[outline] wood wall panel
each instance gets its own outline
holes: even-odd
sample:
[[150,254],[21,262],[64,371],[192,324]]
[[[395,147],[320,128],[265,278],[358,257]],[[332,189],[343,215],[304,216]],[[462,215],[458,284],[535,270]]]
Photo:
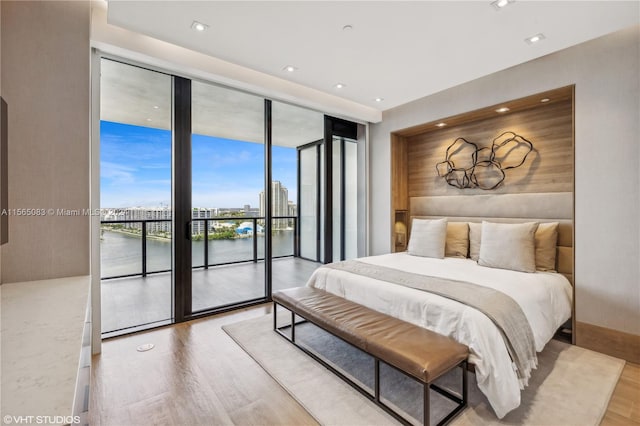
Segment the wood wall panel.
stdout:
[[623,359],[635,363],[640,363],[640,336],[582,322],[577,322],[575,327],[576,331],[576,345],[599,352]]
[[391,216],[393,219],[392,224],[391,237],[394,242],[393,247],[393,251],[397,252],[406,250],[407,242],[407,235],[408,217],[407,212],[409,208],[408,187],[408,160],[407,156],[408,150],[407,138],[392,133],[391,138],[391,182],[392,186],[391,191],[392,195],[391,206]]
[[[573,142],[572,101],[568,99],[548,104],[541,104],[537,107],[496,116],[495,117],[444,128],[412,136],[407,138],[408,190],[408,197],[426,196],[519,193],[573,192]],[[469,189],[459,189],[449,185],[437,173],[436,164],[445,160],[446,150],[458,137],[462,137],[481,146],[491,146],[492,141],[505,131],[513,131],[532,142],[534,149],[521,167],[505,171],[506,179],[497,189],[488,191],[477,188]]]
[[392,134],[391,155],[391,171],[392,193],[392,210],[408,210],[408,170],[407,165],[408,161],[407,154],[407,140],[403,137]]

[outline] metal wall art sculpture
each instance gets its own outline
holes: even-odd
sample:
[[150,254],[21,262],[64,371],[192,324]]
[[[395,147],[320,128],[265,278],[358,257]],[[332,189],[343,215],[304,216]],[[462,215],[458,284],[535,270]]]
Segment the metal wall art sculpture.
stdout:
[[444,178],[449,185],[462,189],[467,188],[479,188],[485,190],[493,190],[502,184],[506,176],[504,171],[522,166],[530,152],[533,151],[533,145],[529,140],[508,130],[494,139],[491,147],[480,147],[475,143],[468,141],[462,137],[458,138],[447,148],[445,160],[436,165],[436,169],[440,177]]

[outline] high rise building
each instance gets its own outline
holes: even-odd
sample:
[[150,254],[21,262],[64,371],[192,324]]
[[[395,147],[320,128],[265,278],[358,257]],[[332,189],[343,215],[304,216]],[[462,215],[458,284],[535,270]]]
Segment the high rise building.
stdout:
[[[285,216],[290,216],[290,203],[288,197],[288,189],[279,181],[272,181],[272,214],[274,217]],[[278,219],[273,221],[273,229],[286,229],[290,224],[290,219]],[[260,209],[260,216],[266,216],[265,199],[265,194],[262,190],[259,195]]]

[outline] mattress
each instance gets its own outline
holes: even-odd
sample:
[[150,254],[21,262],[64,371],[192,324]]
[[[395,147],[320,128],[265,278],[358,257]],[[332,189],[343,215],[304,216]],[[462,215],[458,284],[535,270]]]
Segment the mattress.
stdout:
[[[476,376],[479,389],[484,393],[499,419],[520,405],[520,393],[525,384],[518,379],[500,331],[486,315],[475,309],[445,297],[408,287],[329,268],[319,268],[314,272],[307,285],[322,289],[373,309],[451,337],[469,347],[470,351],[469,361],[475,365]],[[480,266],[472,259],[452,258],[436,259],[409,255],[404,252],[357,259],[363,262],[423,275],[468,282],[495,289],[511,297],[520,306],[532,329],[535,342],[536,351],[541,352],[559,327],[571,317],[572,289],[570,283],[563,275],[550,272],[527,273]]]

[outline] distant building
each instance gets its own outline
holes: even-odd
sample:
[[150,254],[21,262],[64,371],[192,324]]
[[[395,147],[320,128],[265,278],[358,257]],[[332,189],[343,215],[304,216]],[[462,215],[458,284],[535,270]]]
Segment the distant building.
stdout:
[[251,208],[250,205],[244,205],[244,207],[238,208],[218,208],[218,215],[223,217],[230,216],[240,216],[257,217],[259,214],[259,208]]
[[[218,216],[219,209],[215,208],[192,208],[192,234],[204,234],[205,230],[205,220],[197,220],[200,219],[209,219]],[[208,230],[211,231],[214,227],[214,221],[208,221]]]
[[[163,207],[143,207],[113,208],[105,208],[101,209],[101,221],[136,221],[149,220],[146,225],[147,233],[171,233],[172,229],[172,211],[171,207],[161,206]],[[205,230],[205,222],[208,222],[208,231],[212,231],[235,226],[234,222],[230,224],[222,220],[212,220],[206,221],[202,219],[212,219],[224,217],[255,217],[259,216],[260,212],[258,208],[253,208],[249,205],[245,205],[241,208],[207,208],[197,207],[192,209],[192,234],[204,234]],[[142,230],[142,222],[121,223],[121,225],[125,228]],[[153,220],[163,220],[157,222]]]
[[[295,211],[295,204],[291,203],[288,198],[288,189],[279,181],[272,181],[272,217],[292,216],[290,206],[293,205]],[[273,221],[273,229],[285,229],[291,227],[293,220],[291,219],[278,219]],[[265,198],[265,192],[263,191],[259,193],[260,211],[260,216],[265,217],[266,215]]]
[[[170,207],[158,207],[154,208],[142,207],[130,207],[122,209],[113,209],[105,208],[101,209],[101,220],[122,221],[127,221],[150,220],[146,225],[146,229],[148,233],[166,232],[171,232],[172,225],[171,221],[172,217],[172,211]],[[124,228],[137,229],[142,230],[142,222],[123,223]],[[157,222],[152,220],[163,220]]]

